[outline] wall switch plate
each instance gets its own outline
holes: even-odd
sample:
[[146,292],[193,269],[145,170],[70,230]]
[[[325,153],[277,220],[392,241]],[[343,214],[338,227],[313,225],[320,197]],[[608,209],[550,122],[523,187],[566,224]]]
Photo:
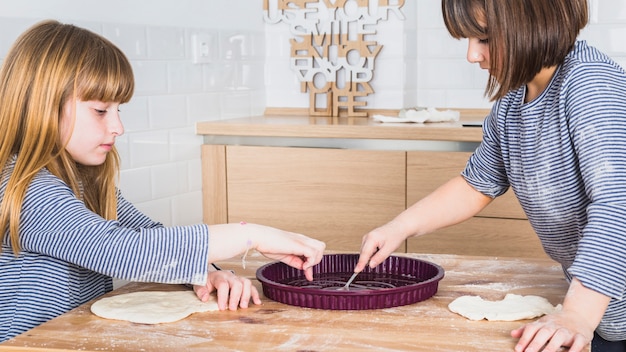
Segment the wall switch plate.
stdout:
[[194,64],[198,64],[209,63],[213,60],[213,56],[215,55],[214,40],[213,35],[206,33],[197,33],[192,35],[192,60]]

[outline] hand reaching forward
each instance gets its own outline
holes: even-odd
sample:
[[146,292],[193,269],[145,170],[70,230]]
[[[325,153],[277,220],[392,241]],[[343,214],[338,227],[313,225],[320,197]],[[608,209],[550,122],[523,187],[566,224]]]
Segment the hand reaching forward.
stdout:
[[250,280],[246,278],[237,276],[230,271],[224,270],[209,272],[206,285],[202,286],[194,285],[194,291],[199,299],[204,302],[208,300],[211,292],[217,289],[217,302],[220,310],[237,310],[238,306],[242,308],[247,308],[251,299],[256,304],[261,304],[260,296],[257,289],[252,284]]
[[268,258],[280,261],[290,266],[304,271],[307,280],[313,281],[313,267],[320,262],[323,256],[325,248],[325,243],[320,241],[300,234],[270,228],[265,238],[257,244],[256,250]]
[[325,248],[325,243],[304,235],[290,232],[267,226],[242,222],[238,224],[227,224],[209,225],[211,235],[209,249],[209,262],[217,262],[221,260],[228,259],[252,249],[256,250],[268,258],[281,261],[297,269],[304,270],[306,278],[310,281],[314,279],[312,267],[321,261]]
[[371,231],[363,237],[362,242],[359,260],[355,268],[355,272],[361,272],[368,265],[373,268],[382,262],[398,248],[402,244],[406,237],[401,229],[401,225],[394,221],[392,221],[384,225]]

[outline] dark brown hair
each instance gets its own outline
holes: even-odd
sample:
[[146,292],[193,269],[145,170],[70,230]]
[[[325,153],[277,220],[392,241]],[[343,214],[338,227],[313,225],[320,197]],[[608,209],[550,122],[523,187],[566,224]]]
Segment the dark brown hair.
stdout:
[[585,27],[588,21],[588,9],[587,0],[442,0],[442,7],[444,22],[450,34],[455,38],[485,38],[489,39],[490,75],[485,94],[493,100],[501,98],[509,91],[516,89],[529,82],[544,68],[556,66],[562,63],[565,57],[572,48],[581,29]]

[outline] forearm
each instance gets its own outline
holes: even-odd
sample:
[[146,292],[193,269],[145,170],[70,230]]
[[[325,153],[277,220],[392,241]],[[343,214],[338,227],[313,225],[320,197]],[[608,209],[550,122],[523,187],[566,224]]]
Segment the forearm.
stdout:
[[599,324],[607,308],[610,301],[610,297],[606,296],[591,289],[586,288],[580,281],[574,278],[570,284],[568,291],[564,299],[563,306],[563,311],[574,313],[588,323],[595,329]]
[[229,224],[208,225],[210,237],[209,242],[209,262],[215,262],[231,258],[245,252],[248,249],[254,249],[258,245],[256,241],[257,234],[260,230],[258,225],[242,223],[233,223]]
[[406,237],[421,235],[449,226],[459,223],[470,218],[479,212],[493,200],[493,199],[477,191],[467,183],[462,176],[457,176],[441,186],[430,194],[419,201],[397,216],[392,222],[396,223],[402,230]]

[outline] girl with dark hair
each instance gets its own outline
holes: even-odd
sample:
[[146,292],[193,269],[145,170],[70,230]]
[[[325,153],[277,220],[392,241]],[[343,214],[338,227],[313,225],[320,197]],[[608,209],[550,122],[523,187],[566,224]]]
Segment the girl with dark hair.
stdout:
[[462,173],[387,223],[364,236],[360,259],[354,271],[379,264],[408,237],[421,235],[465,220],[476,214],[494,199],[512,188],[548,255],[561,264],[570,285],[561,311],[545,316],[510,333],[519,340],[515,351],[556,351],[564,345],[572,351],[580,351],[592,341],[592,351],[626,351],[626,72],[606,55],[576,38],[589,19],[587,0],[442,0],[444,22],[453,38],[468,38],[467,60],[489,71],[490,77],[485,93],[495,102],[483,125],[483,140],[471,157]]

